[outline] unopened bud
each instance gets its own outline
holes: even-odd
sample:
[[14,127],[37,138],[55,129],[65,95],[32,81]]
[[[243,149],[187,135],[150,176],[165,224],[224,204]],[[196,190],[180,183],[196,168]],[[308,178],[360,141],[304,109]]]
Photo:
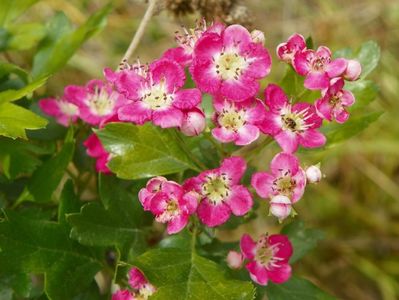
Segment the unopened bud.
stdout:
[[263,32],[259,30],[253,30],[251,33],[251,37],[253,42],[255,43],[264,44],[265,40],[265,37]]
[[358,79],[360,75],[362,70],[361,68],[361,64],[356,60],[348,60],[347,63],[347,67],[345,71],[344,76],[345,79],[350,81],[354,81]]
[[321,181],[322,175],[319,165],[315,165],[311,166],[306,169],[306,173],[307,181],[311,183],[317,183]]
[[288,197],[281,195],[277,195],[272,198],[270,202],[270,211],[269,209],[270,214],[276,217],[281,221],[288,217],[291,213],[291,201]]
[[200,109],[196,109],[185,113],[183,121],[181,126],[180,129],[182,133],[188,136],[192,136],[199,135],[205,128],[206,123],[204,114]]
[[234,251],[230,250],[228,254],[226,260],[226,261],[228,265],[231,269],[237,269],[241,268],[243,261],[243,256],[241,253]]

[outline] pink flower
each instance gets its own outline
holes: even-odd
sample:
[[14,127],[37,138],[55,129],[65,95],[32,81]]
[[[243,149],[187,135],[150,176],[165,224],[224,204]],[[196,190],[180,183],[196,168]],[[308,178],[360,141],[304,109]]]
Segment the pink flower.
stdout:
[[276,51],[278,56],[280,60],[284,61],[287,63],[292,63],[292,61],[296,53],[301,51],[306,50],[306,44],[305,40],[303,36],[297,33],[295,33],[288,38],[287,42],[282,43],[277,46],[277,50]]
[[357,80],[360,76],[362,70],[361,65],[357,60],[347,60],[347,67],[344,73],[344,77],[346,80],[353,81]]
[[251,37],[253,42],[256,43],[262,44],[262,46],[265,42],[265,36],[263,32],[259,30],[253,30],[251,33]]
[[321,126],[322,122],[321,118],[316,114],[315,107],[308,103],[297,103],[293,105],[290,104],[287,97],[282,89],[278,86],[273,84],[269,84],[265,91],[266,104],[269,108],[269,111],[265,112],[265,119],[259,127],[264,133],[273,136],[277,142],[285,152],[294,153],[300,145],[307,148],[319,147],[325,144],[326,140],[325,136],[316,130]]
[[251,279],[260,285],[267,285],[269,280],[278,284],[283,283],[291,277],[291,268],[288,263],[291,256],[292,256],[293,250],[292,246],[288,238],[284,235],[276,234],[268,236],[263,234],[257,242],[253,241],[251,237],[247,234],[244,234],[241,239],[240,244],[241,250],[245,258],[250,261],[245,265],[250,274]]
[[257,125],[263,120],[265,108],[259,100],[251,98],[241,102],[233,102],[223,97],[215,97],[214,105],[215,109],[214,122],[217,127],[212,130],[212,134],[215,138],[224,143],[233,142],[237,145],[247,145],[256,140],[259,136],[259,129]]
[[112,86],[101,80],[91,80],[84,87],[72,85],[65,87],[64,97],[79,107],[80,114],[80,118],[84,121],[92,125],[100,125],[116,114],[118,108],[126,102],[125,98],[113,91]]
[[245,28],[239,25],[230,25],[220,34],[210,32],[202,36],[198,41],[195,47],[193,61],[190,70],[193,79],[201,91],[209,93],[213,95],[219,94],[233,100],[240,101],[255,96],[259,88],[259,84],[257,80],[264,77],[269,74],[271,66],[271,58],[267,50],[259,43],[253,42],[251,35]]
[[183,121],[180,127],[180,131],[187,136],[194,136],[198,135],[204,131],[206,124],[205,115],[203,111],[199,108],[194,108],[192,109],[187,111],[183,111],[184,113]]
[[226,259],[227,265],[232,269],[240,269],[242,265],[244,259],[242,254],[236,251],[229,251],[229,252]]
[[95,133],[92,133],[82,144],[86,147],[86,151],[87,155],[96,159],[96,168],[97,172],[106,173],[106,174],[111,173],[111,172],[107,166],[107,164],[111,158],[111,156],[105,149],[101,143],[101,142]]
[[352,106],[355,101],[353,94],[349,91],[343,89],[344,84],[344,80],[340,78],[336,78],[331,81],[331,84],[327,90],[322,93],[323,97],[315,102],[316,111],[319,116],[329,121],[335,120],[338,123],[342,123],[346,122],[349,117],[349,114],[346,108]]
[[209,227],[214,227],[225,223],[229,218],[232,213],[237,216],[245,215],[251,208],[253,204],[252,196],[246,187],[239,185],[239,181],[244,174],[246,169],[246,162],[240,157],[231,157],[224,160],[219,168],[205,171],[197,176],[186,181],[184,186],[186,190],[192,190],[197,193],[200,201],[197,211],[200,220]]
[[255,189],[258,195],[263,198],[273,198],[274,196],[281,195],[288,197],[291,201],[293,203],[297,202],[303,195],[306,184],[306,176],[304,170],[299,165],[299,161],[294,155],[286,153],[278,153],[273,159],[270,164],[270,172],[258,172],[253,175],[251,180],[251,184]]
[[331,51],[326,46],[320,46],[316,51],[310,49],[296,53],[293,60],[293,66],[297,73],[303,76],[306,76],[304,84],[306,88],[313,90],[324,89],[329,87],[330,79],[342,76],[347,67],[347,60],[343,58],[340,58],[332,60],[331,55]]
[[129,290],[119,290],[112,294],[112,300],[134,300],[134,296],[132,294]]
[[152,121],[154,124],[163,128],[180,127],[184,118],[184,111],[197,107],[201,100],[201,92],[197,89],[181,89],[185,80],[185,75],[184,70],[178,63],[165,59],[152,62],[147,70],[137,65],[132,66],[132,69],[121,71],[115,74],[108,70],[105,71],[108,80],[112,81],[119,92],[125,95],[132,102],[120,108],[118,112],[119,119],[123,121],[129,121],[141,125],[148,121]]
[[173,234],[182,230],[188,223],[190,215],[194,213],[198,204],[197,198],[192,192],[186,193],[180,185],[172,181],[168,181],[162,177],[155,177],[148,182],[146,188],[141,189],[139,193],[139,199],[145,210],[150,210],[156,217],[156,221],[163,223],[167,223],[167,230],[168,234]]
[[270,201],[270,206],[269,213],[274,216],[277,217],[280,222],[286,218],[291,214],[292,209],[292,205],[291,200],[286,196],[282,195],[278,195],[273,197]]
[[134,267],[129,271],[128,276],[128,280],[129,284],[134,291],[134,298],[132,299],[143,300],[147,299],[156,292],[156,288],[150,283],[148,281],[143,274],[138,268]]
[[74,123],[78,119],[79,113],[79,108],[74,104],[70,102],[64,98],[58,99],[50,98],[40,100],[38,104],[41,110],[48,115],[55,117],[58,123],[66,127],[70,125],[70,123]]
[[323,176],[323,175],[320,169],[320,164],[316,164],[318,165],[313,165],[307,168],[305,172],[306,172],[307,182],[313,183],[317,183],[320,182]]

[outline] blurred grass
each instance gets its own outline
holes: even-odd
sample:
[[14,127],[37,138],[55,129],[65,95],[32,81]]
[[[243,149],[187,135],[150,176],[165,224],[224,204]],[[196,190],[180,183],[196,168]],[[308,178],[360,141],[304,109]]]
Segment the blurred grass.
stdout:
[[[277,44],[284,40],[293,32],[299,32],[307,36],[311,34],[316,45],[324,44],[335,50],[345,47],[357,48],[368,39],[376,40],[382,48],[381,63],[371,76],[380,86],[379,98],[372,104],[373,109],[386,111],[381,118],[360,135],[332,148],[320,158],[326,178],[319,185],[310,187],[296,209],[307,226],[320,228],[326,232],[326,239],[296,267],[296,272],[309,278],[341,299],[365,300],[378,299],[390,300],[399,299],[399,104],[399,2],[394,0],[314,1],[285,0],[277,1],[249,0],[245,2],[254,14],[254,26],[266,33],[266,46],[274,56],[273,71],[267,82],[279,81],[285,68],[275,59],[274,50]],[[127,47],[145,9],[145,4],[130,0],[116,0],[114,13],[110,16],[107,28],[86,44],[73,58],[65,69],[52,78],[43,93],[52,94],[60,93],[65,85],[70,83],[81,84],[93,77],[100,77],[103,67],[108,66],[115,68]],[[173,35],[181,23],[191,26],[197,15],[175,21],[168,12],[162,12],[153,18],[135,55],[145,62],[157,58],[168,46],[174,46]],[[82,23],[86,16],[107,2],[106,0],[45,0],[35,6],[24,18],[45,20],[57,10],[61,10],[76,24]],[[272,232],[276,224],[269,224],[270,220],[261,219],[245,228],[258,233],[268,230]],[[264,170],[276,150],[263,150],[256,159]],[[21,56],[13,55],[12,59],[23,66],[30,65],[28,52]],[[317,163],[311,151],[304,159],[308,163]],[[266,217],[266,208],[261,205],[261,211]]]

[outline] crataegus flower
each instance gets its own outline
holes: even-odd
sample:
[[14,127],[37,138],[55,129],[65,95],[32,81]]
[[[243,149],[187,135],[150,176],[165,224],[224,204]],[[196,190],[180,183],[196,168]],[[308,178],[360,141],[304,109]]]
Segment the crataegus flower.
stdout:
[[79,107],[80,114],[79,115],[82,120],[92,125],[101,125],[116,114],[118,108],[126,102],[125,98],[114,91],[112,86],[101,80],[91,80],[84,86],[78,86],[72,85],[65,87],[64,97]]
[[233,142],[237,145],[247,145],[256,140],[259,136],[260,130],[259,132],[258,124],[263,120],[265,109],[263,105],[259,100],[252,98],[239,102],[233,102],[223,97],[215,97],[214,106],[215,110],[214,121],[217,127],[212,130],[212,134],[215,138],[224,143]]
[[41,99],[38,104],[41,110],[46,114],[55,118],[58,123],[66,127],[70,125],[70,123],[75,123],[79,116],[79,107],[74,104],[70,102],[64,98],[57,99],[53,98],[48,98],[46,99]]
[[259,43],[255,43],[252,39],[251,34],[243,27],[239,25],[230,25],[220,34],[210,32],[202,36],[198,41],[195,47],[194,52],[193,62],[190,69],[193,79],[201,91],[215,95],[219,94],[233,100],[241,101],[254,96],[258,92],[259,84],[257,80],[264,77],[269,74],[271,66],[271,58],[267,50]]
[[345,79],[349,81],[353,81],[357,80],[360,76],[362,70],[361,65],[357,60],[347,60],[347,67],[343,75]]
[[253,204],[252,196],[245,186],[238,184],[246,169],[246,162],[240,157],[231,157],[224,160],[219,168],[205,171],[197,176],[186,181],[185,186],[185,190],[194,190],[198,195],[200,202],[197,209],[197,213],[201,221],[209,227],[214,227],[225,223],[229,218],[232,213],[237,216],[245,215],[251,208]]
[[278,86],[273,84],[269,84],[265,91],[265,101],[270,111],[265,112],[265,117],[259,128],[266,134],[272,135],[277,142],[285,152],[294,153],[300,145],[307,148],[319,147],[325,144],[326,140],[325,136],[316,130],[321,126],[322,122],[321,118],[317,115],[314,106],[308,103],[298,103],[291,105],[283,90]]
[[112,294],[112,300],[135,300],[135,299],[132,293],[128,290],[119,290]]
[[274,216],[278,218],[279,221],[281,221],[288,217],[291,213],[292,209],[292,205],[291,201],[287,196],[281,195],[277,195],[272,198],[271,197],[270,204],[269,213]]
[[129,284],[135,291],[135,298],[133,299],[141,300],[145,300],[147,299],[156,292],[156,288],[150,283],[148,281],[143,274],[138,268],[133,267],[129,272],[128,276],[129,280]]
[[306,42],[303,36],[297,33],[295,33],[288,38],[287,42],[282,43],[277,46],[277,50],[276,50],[278,58],[281,60],[291,64],[294,57],[296,53],[306,49]]
[[182,230],[188,223],[190,215],[194,213],[197,207],[198,203],[197,197],[191,193],[185,193],[182,186],[172,181],[165,181],[161,183],[161,189],[150,199],[150,210],[156,217],[156,221],[162,223],[167,223],[167,230],[168,234],[173,234]]
[[353,105],[355,101],[353,94],[349,91],[343,90],[344,84],[344,80],[340,78],[336,78],[331,81],[331,84],[327,90],[322,93],[322,98],[317,100],[315,103],[316,110],[318,115],[324,119],[330,121],[334,120],[338,123],[342,123],[346,122],[349,117],[349,112],[348,114],[347,108]]
[[232,251],[231,249],[228,254],[226,260],[228,266],[232,269],[237,269],[241,268],[243,262],[243,258],[244,259],[242,254],[236,251]]
[[181,89],[185,80],[185,76],[184,69],[177,63],[173,61],[165,59],[157,60],[150,64],[148,70],[143,70],[140,66],[136,66],[129,70],[123,70],[118,74],[113,73],[109,70],[105,71],[108,79],[113,81],[118,91],[124,94],[132,102],[120,108],[118,112],[119,119],[123,121],[129,121],[141,125],[148,121],[152,121],[154,124],[164,128],[177,127],[181,127],[184,117],[183,112],[197,107],[201,100],[201,92],[197,89]]
[[205,115],[203,111],[199,108],[198,109],[197,107],[187,111],[183,111],[184,115],[182,123],[180,127],[180,131],[187,136],[194,136],[198,135],[204,131],[206,124]]
[[82,144],[86,147],[86,151],[87,155],[96,159],[96,168],[97,172],[106,173],[111,173],[111,172],[107,166],[107,164],[110,160],[111,156],[104,148],[99,139],[95,133],[92,133]]
[[270,172],[258,172],[253,175],[251,180],[251,184],[255,189],[258,195],[263,198],[273,198],[274,196],[281,195],[288,197],[291,201],[293,203],[297,202],[303,195],[306,184],[306,176],[304,170],[299,165],[299,160],[294,155],[286,153],[278,153],[272,160],[270,164]]
[[313,165],[307,168],[305,172],[306,172],[307,181],[311,183],[319,183],[323,176],[320,169],[320,164],[316,165]]
[[162,190],[162,188],[163,184],[167,182],[166,178],[161,176],[157,176],[157,177],[152,178],[147,182],[146,187],[141,189],[138,194],[139,201],[140,201],[143,207],[146,211],[150,210],[151,204],[151,200],[156,194]]
[[343,58],[332,59],[330,49],[324,46],[320,46],[316,51],[311,49],[306,50],[296,53],[293,60],[293,66],[297,73],[303,76],[306,76],[304,84],[307,89],[314,90],[319,90],[328,88],[331,79],[333,78],[342,76],[347,67],[347,60]]
[[245,259],[250,260],[246,265],[247,270],[250,272],[250,276],[252,280],[261,285],[267,285],[269,280],[278,284],[283,283],[291,277],[291,268],[288,263],[293,251],[292,246],[287,236],[278,234],[270,235],[262,235],[256,243],[249,235],[245,234],[241,237],[240,246]]

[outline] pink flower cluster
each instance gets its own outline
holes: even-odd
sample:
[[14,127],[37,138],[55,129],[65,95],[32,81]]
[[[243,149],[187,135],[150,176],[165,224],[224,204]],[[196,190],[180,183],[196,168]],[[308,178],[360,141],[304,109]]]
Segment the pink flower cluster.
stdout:
[[116,291],[112,296],[112,300],[147,300],[152,295],[156,292],[156,288],[150,283],[148,281],[143,274],[138,268],[134,267],[128,272],[128,282],[131,289],[125,289]]

